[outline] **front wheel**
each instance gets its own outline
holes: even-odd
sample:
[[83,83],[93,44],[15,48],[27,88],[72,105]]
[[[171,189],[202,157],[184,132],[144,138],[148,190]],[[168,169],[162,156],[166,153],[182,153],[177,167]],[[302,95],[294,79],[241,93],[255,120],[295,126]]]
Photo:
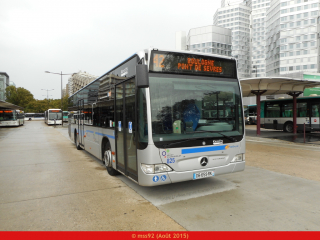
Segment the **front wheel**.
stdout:
[[287,122],[284,126],[284,131],[289,133],[293,133],[293,123],[291,122]]
[[82,147],[81,149],[79,138],[76,132],[75,131],[74,138],[74,139],[77,150],[82,150]]
[[103,155],[102,160],[107,170],[109,175],[114,176],[115,176],[119,174],[119,172],[112,167],[112,154],[111,147],[109,142],[108,142],[104,144],[103,152],[102,153]]

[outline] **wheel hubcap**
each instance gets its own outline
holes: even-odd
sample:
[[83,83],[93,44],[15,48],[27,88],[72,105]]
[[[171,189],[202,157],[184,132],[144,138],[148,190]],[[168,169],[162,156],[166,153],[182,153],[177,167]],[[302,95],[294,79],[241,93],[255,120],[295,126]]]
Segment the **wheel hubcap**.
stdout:
[[111,167],[112,160],[111,157],[111,152],[110,150],[106,150],[104,154],[104,162],[106,167]]

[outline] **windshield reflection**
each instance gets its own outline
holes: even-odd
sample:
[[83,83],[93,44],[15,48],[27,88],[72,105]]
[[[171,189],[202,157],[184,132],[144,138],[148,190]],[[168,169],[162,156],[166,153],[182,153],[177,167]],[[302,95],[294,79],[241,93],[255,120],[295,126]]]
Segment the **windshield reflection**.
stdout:
[[222,135],[214,132],[222,132],[227,136],[243,136],[243,123],[241,102],[239,85],[236,79],[230,80],[205,77],[164,75],[158,75],[154,74],[150,79],[151,112],[152,124],[152,133],[155,144],[163,142],[192,138],[211,137],[217,137],[221,138]]

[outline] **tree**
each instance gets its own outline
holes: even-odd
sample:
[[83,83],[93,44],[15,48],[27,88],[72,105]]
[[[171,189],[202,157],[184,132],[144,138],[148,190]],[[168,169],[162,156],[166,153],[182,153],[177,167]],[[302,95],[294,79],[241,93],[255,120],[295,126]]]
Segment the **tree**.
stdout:
[[30,102],[25,109],[25,112],[27,112],[42,113],[48,109],[48,102],[45,98],[45,100],[35,100]]
[[[15,86],[8,86],[6,89],[6,101],[24,108],[24,111],[27,112],[41,113],[47,110],[48,109],[53,108],[60,109],[61,107],[61,99],[50,99],[38,100],[34,99],[33,94],[29,91],[28,90],[21,87],[16,88]],[[63,106],[62,107],[64,111],[68,110],[68,95],[67,95],[63,97],[62,102]]]
[[63,109],[61,110],[66,111],[68,110],[68,101],[69,95],[67,94],[63,97],[62,101],[63,105]]
[[21,87],[16,88],[15,86],[8,86],[6,89],[6,101],[13,104],[17,105],[21,107],[26,108],[29,103],[33,101],[34,101],[34,97],[29,90],[26,89]]

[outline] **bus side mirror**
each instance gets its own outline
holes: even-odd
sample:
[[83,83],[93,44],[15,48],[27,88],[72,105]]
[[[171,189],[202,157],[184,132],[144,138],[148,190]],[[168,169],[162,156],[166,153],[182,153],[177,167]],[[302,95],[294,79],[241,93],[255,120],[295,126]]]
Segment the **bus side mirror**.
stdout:
[[136,65],[136,84],[138,88],[148,88],[149,86],[149,78],[147,65],[137,64],[139,65]]

